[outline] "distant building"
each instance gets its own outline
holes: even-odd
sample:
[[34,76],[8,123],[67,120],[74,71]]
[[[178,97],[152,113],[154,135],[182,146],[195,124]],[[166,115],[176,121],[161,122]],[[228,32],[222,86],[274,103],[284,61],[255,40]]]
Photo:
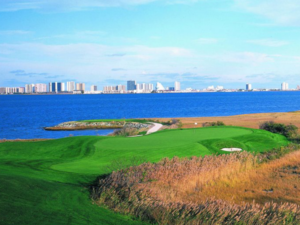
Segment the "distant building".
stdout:
[[252,90],[252,85],[250,84],[246,84],[246,89],[247,91]]
[[8,94],[9,92],[9,88],[7,87],[0,87],[0,94]]
[[60,92],[64,91],[64,83],[58,82],[57,83],[57,88],[56,92]]
[[207,89],[208,90],[212,91],[215,90],[214,86],[208,86]]
[[168,91],[175,91],[177,89],[174,87],[170,87],[166,88]]
[[85,89],[85,83],[77,83],[76,86],[76,90],[79,91],[83,91],[84,93]]
[[75,89],[75,82],[74,81],[70,81],[68,82],[67,83],[67,87],[66,91],[71,92],[73,92]]
[[174,87],[175,91],[180,91],[181,87],[180,86],[180,82],[176,81],[175,82],[175,83]]
[[161,83],[157,82],[156,87],[156,91],[164,91],[165,89]]
[[23,87],[19,87],[19,92],[17,93],[25,93],[25,88]]
[[130,81],[127,81],[127,90],[129,91],[133,91],[137,89],[136,85],[136,81],[132,80],[128,80]]
[[61,82],[50,82],[49,85],[49,92],[57,93],[59,92],[63,92],[65,89],[65,84]]
[[152,92],[154,89],[154,87],[152,83],[146,83],[145,86],[145,91],[150,92]]
[[50,82],[49,85],[49,92],[56,92],[57,88],[57,83],[55,82]]
[[288,83],[284,82],[281,84],[281,90],[285,91],[283,90],[289,90]]
[[36,85],[32,84],[26,84],[25,87],[25,93],[33,93],[34,91],[34,86]]
[[95,85],[91,85],[91,92],[96,92],[97,90],[97,86]]
[[300,90],[300,86],[298,84],[296,89],[299,90]]
[[34,89],[35,93],[43,93],[47,92],[47,85],[45,84],[35,84],[35,91]]
[[224,89],[224,87],[222,86],[216,86],[215,90],[219,91]]
[[125,92],[126,90],[126,86],[124,85],[117,85],[116,88],[117,91],[121,93]]

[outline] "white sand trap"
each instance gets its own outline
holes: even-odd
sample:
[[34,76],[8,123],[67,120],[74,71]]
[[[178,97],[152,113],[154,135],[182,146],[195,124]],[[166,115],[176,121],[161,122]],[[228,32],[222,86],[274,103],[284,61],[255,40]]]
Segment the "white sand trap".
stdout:
[[232,152],[242,151],[242,149],[240,148],[222,148],[221,150],[225,151]]

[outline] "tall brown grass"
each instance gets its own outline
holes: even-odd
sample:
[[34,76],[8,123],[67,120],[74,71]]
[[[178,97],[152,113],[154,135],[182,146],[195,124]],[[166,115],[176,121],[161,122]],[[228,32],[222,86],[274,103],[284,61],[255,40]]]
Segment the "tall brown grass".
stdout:
[[194,157],[190,159],[180,159],[176,157],[170,160],[166,159],[154,164],[148,163],[114,172],[105,179],[99,181],[98,186],[93,189],[92,197],[95,201],[119,212],[128,213],[145,220],[161,224],[299,224],[300,218],[299,198],[300,182],[300,151],[295,151],[281,158],[261,164],[263,157],[244,152],[218,156]]

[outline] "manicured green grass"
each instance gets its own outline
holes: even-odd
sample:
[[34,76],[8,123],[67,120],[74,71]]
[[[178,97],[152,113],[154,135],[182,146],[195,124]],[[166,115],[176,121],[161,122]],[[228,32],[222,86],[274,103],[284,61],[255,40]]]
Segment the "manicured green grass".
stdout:
[[89,186],[100,176],[111,172],[112,168],[116,168],[115,162],[125,161],[135,157],[139,157],[152,162],[160,160],[165,157],[187,157],[223,153],[219,148],[228,147],[240,147],[248,151],[262,152],[277,147],[288,144],[285,137],[265,131],[234,127],[208,127],[198,129],[166,130],[145,136],[132,138],[116,137],[75,137],[39,142],[9,142],[0,144],[0,224],[135,224],[146,224],[132,218],[114,213],[104,208],[93,204],[89,197]]

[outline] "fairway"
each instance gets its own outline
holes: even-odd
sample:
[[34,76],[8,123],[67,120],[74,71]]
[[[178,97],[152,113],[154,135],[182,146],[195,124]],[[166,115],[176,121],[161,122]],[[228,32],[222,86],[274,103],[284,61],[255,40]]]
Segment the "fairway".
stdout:
[[243,150],[261,152],[289,144],[285,137],[267,132],[267,131],[236,127],[207,127],[209,128],[174,130],[165,130],[146,136],[132,138],[116,137],[75,137],[39,142],[10,142],[0,144],[0,224],[146,224],[132,218],[114,213],[106,209],[93,204],[90,199],[88,187],[101,175],[111,172],[111,164],[117,160],[126,160],[138,156],[148,161],[155,162],[165,157],[172,157],[177,156],[181,157],[200,156],[215,154],[229,154],[219,149],[226,147],[241,147]]

